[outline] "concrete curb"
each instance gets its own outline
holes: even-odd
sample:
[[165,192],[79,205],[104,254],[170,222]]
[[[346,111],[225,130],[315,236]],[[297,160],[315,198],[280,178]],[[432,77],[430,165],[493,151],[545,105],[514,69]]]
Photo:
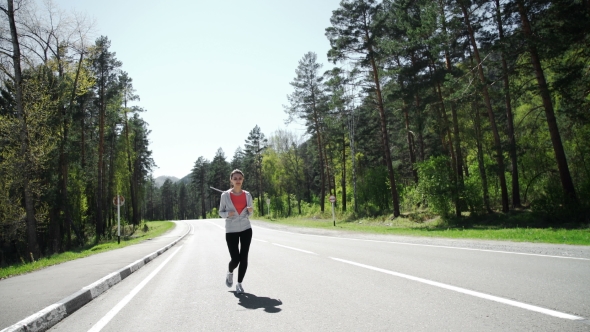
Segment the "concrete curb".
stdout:
[[17,323],[2,330],[0,332],[13,332],[46,331],[71,314],[100,295],[104,292],[147,264],[165,252],[181,240],[190,233],[192,227],[189,225],[187,232],[174,241],[162,248],[114,272],[83,288],[77,292],[63,299],[22,320]]

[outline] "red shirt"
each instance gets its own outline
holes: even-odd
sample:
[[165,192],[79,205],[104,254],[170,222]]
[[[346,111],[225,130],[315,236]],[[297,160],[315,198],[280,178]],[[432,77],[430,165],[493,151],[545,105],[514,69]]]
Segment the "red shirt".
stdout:
[[242,190],[242,193],[238,195],[233,193],[234,192],[230,192],[230,197],[233,204],[236,209],[237,213],[240,214],[246,206],[247,204],[246,195]]

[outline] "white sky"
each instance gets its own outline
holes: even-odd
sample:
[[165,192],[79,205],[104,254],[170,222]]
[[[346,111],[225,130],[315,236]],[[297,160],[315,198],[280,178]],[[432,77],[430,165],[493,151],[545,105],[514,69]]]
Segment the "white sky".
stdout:
[[74,10],[86,13],[96,20],[96,35],[105,35],[112,41],[111,50],[123,64],[122,70],[128,72],[141,99],[137,104],[148,111],[141,116],[149,123],[151,148],[157,167],[153,171],[154,177],[165,175],[181,178],[189,174],[199,155],[212,160],[218,148],[222,148],[229,162],[238,146],[242,148],[250,130],[257,124],[267,137],[280,128],[303,134],[305,129],[299,124],[284,125],[286,117],[282,106],[288,102],[286,96],[293,91],[289,83],[293,80],[298,62],[306,52],[312,51],[318,53],[318,62],[325,64],[322,71],[332,67],[325,57],[330,45],[324,34],[333,10],[339,8],[339,0],[228,0],[224,1],[182,0],[157,1],[151,0],[54,0],[59,7],[68,11]]

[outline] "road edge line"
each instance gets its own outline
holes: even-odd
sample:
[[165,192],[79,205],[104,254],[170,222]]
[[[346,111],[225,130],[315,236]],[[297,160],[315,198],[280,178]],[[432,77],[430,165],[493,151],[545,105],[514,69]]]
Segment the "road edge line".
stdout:
[[109,274],[93,283],[51,305],[4,329],[0,330],[0,332],[18,332],[37,331],[42,332],[48,330],[59,322],[73,313],[133,273],[171,248],[190,233],[192,226],[185,221],[182,221],[189,226],[187,232],[178,238],[162,248],[149,254],[138,260],[114,272]]

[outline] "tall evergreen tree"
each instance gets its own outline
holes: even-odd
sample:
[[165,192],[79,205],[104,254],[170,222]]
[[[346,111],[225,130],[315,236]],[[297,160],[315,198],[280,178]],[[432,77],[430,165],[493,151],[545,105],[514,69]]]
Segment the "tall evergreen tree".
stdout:
[[197,194],[198,200],[201,205],[201,217],[205,220],[207,211],[206,208],[206,194],[208,190],[207,183],[208,179],[209,165],[210,164],[208,160],[201,156],[197,160],[195,163],[191,173],[192,184]]
[[253,197],[258,198],[258,210],[263,216],[264,214],[263,197],[264,199],[262,166],[263,160],[263,151],[267,148],[268,142],[258,125],[256,125],[250,132],[247,139],[245,141],[245,146],[244,150],[245,156],[246,173],[245,178],[249,178],[248,182],[253,184],[255,189]]
[[[542,64],[537,45],[539,41],[535,40],[535,36],[529,16],[529,10],[524,0],[516,0],[521,21],[522,32],[526,42],[530,59],[532,65],[545,112],[547,122],[556,161],[563,190],[570,203],[577,203],[578,199],[569,168],[558,125],[556,118],[550,91]],[[554,41],[560,43],[560,41]]]
[[296,118],[300,118],[304,120],[307,128],[307,132],[316,138],[317,149],[319,158],[320,188],[320,209],[324,213],[325,198],[326,174],[324,170],[325,163],[324,148],[324,135],[322,127],[327,109],[322,76],[319,72],[321,64],[317,63],[317,55],[312,52],[307,52],[299,62],[296,72],[296,78],[290,83],[294,90],[292,94],[288,96],[289,105],[284,106],[285,110],[289,117],[287,122],[291,122]]
[[391,150],[388,127],[388,119],[383,100],[380,76],[381,71],[379,62],[382,55],[379,53],[378,40],[383,34],[383,15],[382,5],[374,0],[343,0],[337,10],[333,11],[331,22],[332,26],[326,29],[326,35],[330,41],[331,49],[328,53],[328,57],[333,61],[352,60],[358,62],[361,66],[369,68],[372,78],[375,101],[379,114],[381,133],[381,139],[384,155],[384,159],[388,172],[388,176],[392,199],[394,217],[398,217],[400,213],[399,198],[395,178],[391,154]]
[[105,180],[105,166],[104,162],[105,146],[105,134],[107,105],[110,98],[114,97],[113,93],[118,85],[117,78],[117,71],[122,65],[120,61],[116,60],[115,53],[109,51],[111,42],[107,37],[102,36],[97,39],[89,60],[96,80],[96,86],[95,91],[97,96],[96,105],[99,115],[99,131],[98,154],[97,177],[96,200],[96,243],[105,232],[106,218],[104,214],[105,210],[107,210]]

